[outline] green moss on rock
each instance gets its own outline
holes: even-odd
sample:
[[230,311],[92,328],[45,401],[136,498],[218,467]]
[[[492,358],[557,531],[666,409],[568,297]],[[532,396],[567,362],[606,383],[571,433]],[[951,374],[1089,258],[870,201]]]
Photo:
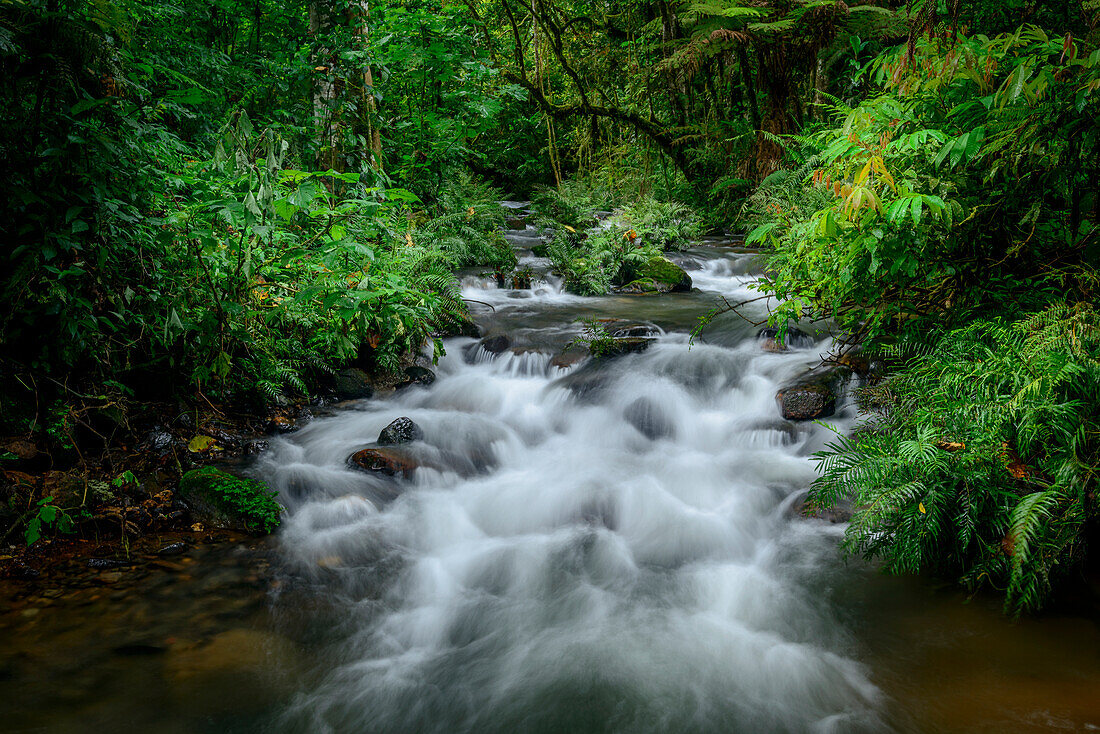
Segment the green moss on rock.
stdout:
[[276,494],[258,481],[238,477],[212,467],[204,467],[187,472],[181,479],[178,492],[179,498],[197,518],[217,528],[237,530],[260,534],[271,533],[279,527],[282,508],[275,500]]
[[626,292],[644,293],[649,292],[686,292],[691,290],[692,284],[690,276],[681,267],[664,257],[656,256],[651,258],[638,270],[636,279],[621,289]]

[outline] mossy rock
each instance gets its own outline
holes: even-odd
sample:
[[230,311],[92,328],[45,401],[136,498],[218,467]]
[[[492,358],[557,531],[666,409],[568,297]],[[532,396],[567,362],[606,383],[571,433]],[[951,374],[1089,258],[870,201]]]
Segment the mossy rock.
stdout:
[[178,497],[187,507],[195,518],[219,529],[236,530],[259,534],[271,533],[280,526],[282,508],[275,500],[276,494],[258,481],[238,477],[212,467],[204,467],[187,472],[180,480]]
[[621,290],[627,293],[650,293],[689,292],[692,287],[692,280],[685,270],[665,257],[655,256],[647,261],[639,270],[636,279],[624,286]]

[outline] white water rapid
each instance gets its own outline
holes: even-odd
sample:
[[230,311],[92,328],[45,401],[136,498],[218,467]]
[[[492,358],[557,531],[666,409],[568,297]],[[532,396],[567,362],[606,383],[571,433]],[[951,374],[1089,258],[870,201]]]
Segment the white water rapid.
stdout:
[[[720,293],[733,300],[748,294],[747,254],[720,247],[695,249],[683,260],[703,292],[655,297],[579,298],[560,294],[554,281],[537,278],[532,291],[495,290],[484,280],[467,278],[468,296],[496,307],[474,306],[490,333],[507,333],[513,347],[495,355],[467,339],[450,340],[435,383],[348,406],[272,443],[256,469],[279,490],[289,511],[281,548],[298,578],[315,589],[324,655],[280,719],[280,731],[401,733],[746,732],[882,732],[880,695],[853,653],[852,631],[834,616],[828,597],[839,526],[795,517],[788,505],[814,478],[812,455],[831,437],[823,426],[781,421],[774,398],[778,388],[816,363],[826,344],[778,354],[764,351],[749,324],[728,315],[690,349],[686,333]],[[574,319],[583,315],[645,319],[661,328],[655,343],[642,353],[563,366],[550,360],[581,329]],[[424,430],[414,449],[424,464],[409,478],[372,475],[347,468],[347,458],[398,416],[408,416]]]

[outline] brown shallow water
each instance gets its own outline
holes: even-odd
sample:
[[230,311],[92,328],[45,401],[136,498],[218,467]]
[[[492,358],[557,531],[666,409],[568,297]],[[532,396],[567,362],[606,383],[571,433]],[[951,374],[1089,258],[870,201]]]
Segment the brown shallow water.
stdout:
[[[32,582],[9,581],[0,586],[5,611],[0,616],[0,732],[148,732],[157,734],[269,731],[275,714],[314,669],[314,655],[325,648],[325,630],[314,628],[326,616],[308,592],[285,595],[264,544],[239,539],[195,547],[168,562],[145,559],[130,569],[70,575]],[[853,651],[889,700],[885,705],[891,727],[903,732],[1100,732],[1100,626],[1095,616],[1054,614],[1015,622],[1005,619],[992,599],[972,599],[918,579],[885,578],[864,568],[845,580],[842,616],[852,627],[859,651]]]
[[957,591],[940,589],[920,580],[888,578],[871,574],[857,594],[861,599],[858,633],[865,647],[862,658],[873,671],[873,680],[893,699],[900,730],[916,732],[1100,732],[1100,618],[1094,613],[1053,613],[1012,621],[1002,615],[997,600],[986,598],[969,599]]

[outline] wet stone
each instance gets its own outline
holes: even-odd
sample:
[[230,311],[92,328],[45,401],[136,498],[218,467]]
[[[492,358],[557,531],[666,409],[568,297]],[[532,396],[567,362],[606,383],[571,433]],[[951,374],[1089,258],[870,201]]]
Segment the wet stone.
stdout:
[[407,379],[400,387],[415,385],[428,386],[435,382],[436,378],[435,374],[431,369],[418,365],[414,365],[404,369],[404,373]]
[[423,430],[413,421],[407,417],[399,417],[384,428],[379,434],[378,443],[383,446],[407,443],[424,439]]
[[507,335],[500,334],[492,336],[486,337],[479,342],[481,348],[490,353],[499,354],[507,350],[512,344],[511,340]]
[[156,551],[156,555],[164,557],[179,555],[183,554],[188,550],[189,546],[186,542],[175,542],[164,545]]
[[348,368],[338,372],[335,376],[333,382],[333,389],[339,399],[343,400],[366,399],[373,396],[374,392],[370,379],[366,372],[358,368]]
[[407,479],[412,476],[419,464],[414,458],[399,449],[390,447],[379,447],[363,449],[353,454],[349,459],[349,466],[368,472],[390,476],[401,475]]
[[832,390],[827,386],[819,384],[808,384],[791,387],[776,394],[780,403],[782,416],[787,420],[800,421],[813,420],[830,416],[835,413],[836,397]]

